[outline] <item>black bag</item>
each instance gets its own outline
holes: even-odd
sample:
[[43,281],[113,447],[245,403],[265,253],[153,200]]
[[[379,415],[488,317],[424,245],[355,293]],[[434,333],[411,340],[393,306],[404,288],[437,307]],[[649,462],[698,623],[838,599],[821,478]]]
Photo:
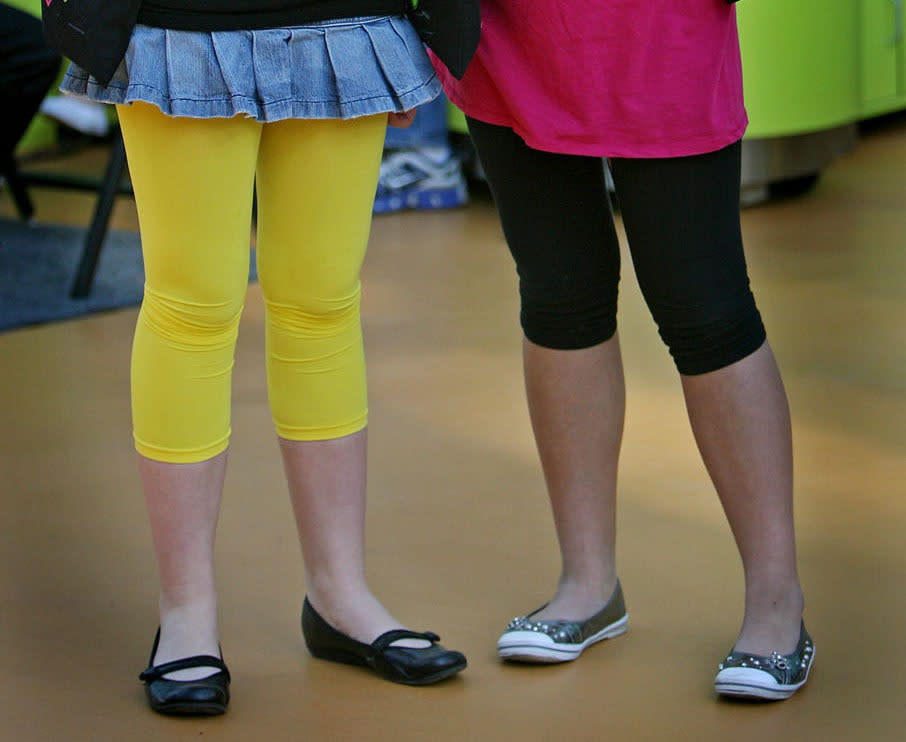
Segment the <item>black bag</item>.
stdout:
[[104,85],[109,83],[123,58],[136,22],[141,0],[41,0],[44,37],[48,45],[68,58]]
[[418,0],[417,6],[409,13],[410,19],[423,41],[457,79],[461,79],[470,61],[476,50],[480,39],[481,17],[479,0]]

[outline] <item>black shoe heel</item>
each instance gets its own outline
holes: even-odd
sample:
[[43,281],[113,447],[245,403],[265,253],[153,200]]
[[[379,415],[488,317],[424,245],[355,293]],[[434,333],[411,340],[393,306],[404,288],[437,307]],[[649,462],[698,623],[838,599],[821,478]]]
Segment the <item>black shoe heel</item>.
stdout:
[[[153,663],[160,637],[160,629],[158,629],[152,648],[148,666],[138,677],[144,683],[148,703],[153,710],[159,713],[169,715],[219,715],[225,713],[229,700],[230,673],[222,658],[206,655],[194,656],[155,666]],[[199,667],[217,668],[218,672],[200,680],[183,681],[166,679],[165,675],[181,670]]]
[[[438,643],[440,637],[430,632],[420,633],[403,629],[386,632],[370,644],[360,642],[340,632],[328,624],[314,609],[306,597],[303,606],[301,620],[303,636],[310,653],[317,658],[340,663],[368,667],[380,676],[390,681],[410,685],[426,685],[446,679],[465,669],[467,662],[463,654],[454,650],[448,650]],[[421,648],[397,647],[391,645],[397,640],[413,638],[429,641],[431,646]]]

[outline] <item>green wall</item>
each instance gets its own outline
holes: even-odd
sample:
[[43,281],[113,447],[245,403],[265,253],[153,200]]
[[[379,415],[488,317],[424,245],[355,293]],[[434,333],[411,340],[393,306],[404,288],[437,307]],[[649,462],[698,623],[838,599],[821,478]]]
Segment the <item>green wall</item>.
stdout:
[[859,54],[860,0],[744,0],[738,4],[738,21],[743,61],[745,97],[750,120],[747,136],[751,138],[805,133],[849,123],[857,118],[860,107],[860,69]]

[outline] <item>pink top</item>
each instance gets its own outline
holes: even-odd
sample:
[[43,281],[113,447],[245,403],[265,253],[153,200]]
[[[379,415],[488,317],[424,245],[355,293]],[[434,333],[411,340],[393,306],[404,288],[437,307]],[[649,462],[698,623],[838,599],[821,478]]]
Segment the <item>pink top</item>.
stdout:
[[468,115],[484,122],[513,128],[532,148],[568,154],[625,157],[675,157],[714,151],[741,139],[747,123],[742,90],[742,76],[735,10],[723,0],[482,0],[482,42],[462,81],[455,79],[434,59],[447,96]]

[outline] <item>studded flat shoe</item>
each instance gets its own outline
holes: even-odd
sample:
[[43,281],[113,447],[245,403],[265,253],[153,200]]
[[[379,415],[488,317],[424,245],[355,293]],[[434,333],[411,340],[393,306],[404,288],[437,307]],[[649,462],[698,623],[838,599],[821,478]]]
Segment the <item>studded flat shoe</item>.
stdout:
[[[153,663],[160,637],[159,628],[152,647],[148,667],[139,675],[139,679],[144,682],[147,699],[151,708],[158,713],[170,715],[217,715],[225,713],[229,700],[230,673],[222,658],[205,655],[194,656],[155,666]],[[197,667],[208,667],[218,669],[216,673],[198,680],[184,681],[167,679],[163,676],[177,671]]]
[[556,663],[574,660],[589,646],[597,642],[620,635],[627,630],[628,617],[620,583],[618,580],[614,592],[602,610],[584,621],[552,620],[531,620],[541,608],[526,616],[518,617],[510,621],[497,643],[499,657],[508,660],[535,663]]
[[[321,659],[366,667],[387,680],[408,685],[426,685],[441,681],[462,671],[467,665],[466,657],[460,652],[447,649],[438,643],[441,637],[431,632],[420,633],[404,629],[391,630],[381,635],[370,644],[360,642],[338,631],[324,620],[315,610],[306,597],[303,604],[301,623],[303,636],[311,655]],[[426,640],[430,646],[418,648],[392,645],[397,641],[410,638]]]
[[774,652],[768,657],[732,651],[720,665],[714,682],[717,693],[723,696],[765,700],[782,700],[790,697],[806,683],[815,657],[815,645],[802,623],[798,645],[792,653],[785,655]]

